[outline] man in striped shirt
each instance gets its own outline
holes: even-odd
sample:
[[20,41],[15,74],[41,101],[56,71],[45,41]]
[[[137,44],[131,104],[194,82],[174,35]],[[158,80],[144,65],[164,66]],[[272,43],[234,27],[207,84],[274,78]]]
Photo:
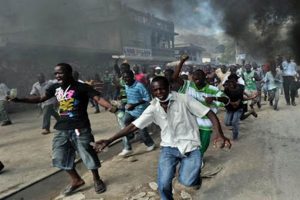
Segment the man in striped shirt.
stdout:
[[[218,89],[217,87],[207,84],[206,79],[206,74],[201,70],[197,70],[193,72],[192,77],[192,81],[185,81],[178,79],[178,75],[181,70],[182,65],[179,64],[175,69],[174,78],[176,80],[180,83],[182,87],[180,88],[178,92],[187,94],[191,96],[206,106],[210,108],[213,112],[217,113],[219,107],[224,107],[230,100],[225,96],[223,92]],[[212,132],[212,124],[210,120],[205,116],[201,118],[197,118],[197,124],[198,122],[201,144],[201,150],[202,158],[209,145]]]
[[[122,77],[126,85],[125,84],[125,89],[127,98],[127,102],[125,106],[125,110],[124,123],[126,126],[128,125],[139,117],[144,111],[148,106],[151,99],[150,95],[148,91],[143,84],[139,82],[134,79],[134,73],[130,70],[123,73]],[[155,144],[148,132],[146,127],[144,128],[139,131],[141,138],[146,146],[147,146],[147,151],[151,151],[155,148]],[[130,143],[130,138],[131,140],[132,136],[127,136],[123,138],[124,148],[120,154],[118,155],[123,156],[133,153],[132,152],[132,147]]]

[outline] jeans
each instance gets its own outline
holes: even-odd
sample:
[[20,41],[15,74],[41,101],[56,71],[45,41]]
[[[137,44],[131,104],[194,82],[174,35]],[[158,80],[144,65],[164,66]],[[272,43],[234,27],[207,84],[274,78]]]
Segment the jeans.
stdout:
[[278,108],[279,96],[279,88],[274,88],[276,89],[269,90],[269,99],[270,105],[273,105],[274,109],[277,109]]
[[3,122],[8,121],[10,121],[10,119],[5,109],[5,101],[4,100],[0,100],[0,121],[5,121]]
[[74,163],[76,155],[76,150],[80,156],[80,157],[85,165],[89,170],[98,169],[101,165],[96,152],[90,144],[90,142],[94,142],[94,137],[91,132],[91,128],[82,128],[84,129],[79,129],[80,135],[76,134],[75,130],[60,130],[54,134],[52,145],[52,160],[53,166],[65,170],[70,170],[75,168],[75,163]]
[[243,110],[242,108],[235,111],[226,111],[225,117],[224,121],[226,126],[232,126],[233,139],[237,139],[239,134],[239,124],[240,118],[243,112]]
[[189,152],[184,155],[181,154],[178,148],[170,147],[161,147],[160,152],[160,156],[158,166],[158,184],[160,195],[162,200],[173,200],[172,191],[172,181],[175,176],[176,170],[177,165],[180,164],[178,176],[178,181],[182,184],[189,187],[196,186],[200,185],[201,181],[201,175],[200,177],[201,169],[202,157],[199,149]]
[[[153,140],[149,134],[147,128],[143,128],[145,129],[141,129],[138,131],[140,135],[141,139],[147,147],[154,145],[154,141]],[[123,141],[124,149],[128,150],[132,150],[132,144],[131,146],[130,140],[133,139],[134,136],[133,133],[127,136],[123,137]],[[138,118],[136,117],[135,117],[126,112],[125,113],[124,118],[123,118],[125,126],[127,126],[136,119]]]
[[51,116],[52,116],[57,120],[59,120],[60,116],[59,115],[56,111],[55,109],[55,105],[53,104],[48,105],[44,106],[42,110],[43,112],[43,122],[42,129],[50,130],[50,128]]

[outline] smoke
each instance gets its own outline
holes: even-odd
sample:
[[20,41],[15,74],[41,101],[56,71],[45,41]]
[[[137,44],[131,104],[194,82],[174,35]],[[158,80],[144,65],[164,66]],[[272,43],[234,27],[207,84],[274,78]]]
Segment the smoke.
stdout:
[[286,55],[293,54],[298,62],[300,62],[300,55],[299,51],[300,45],[299,41],[300,31],[300,11],[300,0],[207,0],[150,0],[122,0],[123,3],[140,10],[152,13],[156,16],[175,22],[175,30],[186,37],[192,37],[196,35],[204,35],[209,36],[224,32],[227,35],[233,38],[244,54],[245,53],[249,54],[256,59],[265,59],[272,58],[278,54]]
[[246,53],[250,54],[255,58],[266,58],[264,59],[273,58],[278,54],[283,54],[285,57],[292,50],[295,57],[298,62],[300,61],[299,54],[299,32],[299,15],[298,17],[299,3],[295,0],[254,0],[250,1],[246,0],[211,0],[211,3],[215,10],[217,10],[221,12],[223,16],[223,20],[221,24],[226,34],[234,38],[239,45],[245,48]]
[[218,19],[219,18],[218,13],[214,12],[210,4],[210,0],[163,0],[165,1],[157,0],[122,0],[122,3],[129,6],[144,12],[150,13],[157,17],[174,22],[175,26],[175,31],[181,35],[192,34],[199,34],[208,36],[209,35],[213,35],[222,31],[221,27],[219,26]]

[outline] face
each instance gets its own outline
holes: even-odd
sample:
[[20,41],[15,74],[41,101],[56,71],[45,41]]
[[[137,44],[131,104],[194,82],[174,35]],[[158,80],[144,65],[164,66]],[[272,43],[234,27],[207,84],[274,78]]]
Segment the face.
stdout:
[[123,73],[130,70],[130,67],[128,67],[125,65],[121,65],[120,68],[120,72]]
[[151,89],[153,96],[157,98],[162,101],[166,99],[167,99],[168,95],[169,95],[169,91],[170,91],[168,86],[167,86],[160,81],[155,81],[157,82],[152,82],[151,87]]
[[204,75],[203,75],[199,73],[194,73],[192,76],[192,78],[197,87],[203,87],[205,84],[205,79]]
[[234,89],[236,86],[237,85],[235,80],[230,80],[229,82],[228,80],[227,87],[230,89]]
[[246,72],[250,73],[248,72],[251,72],[251,65],[247,65],[245,66]]
[[139,67],[138,66],[134,66],[133,69],[134,72],[137,73],[139,72]]
[[67,80],[67,76],[65,72],[63,70],[61,66],[56,66],[55,68],[55,72],[54,72],[56,80],[59,82],[57,83],[64,84]]
[[134,77],[132,76],[128,73],[124,73],[122,76],[123,79],[126,85],[131,86],[134,82]]
[[222,65],[224,66],[221,66],[221,71],[224,73],[226,73],[227,69],[226,66]]
[[40,74],[36,77],[38,77],[38,82],[40,83],[44,83],[45,82],[45,78],[44,75]]
[[161,70],[159,69],[155,69],[155,73],[158,74],[162,73],[161,72]]
[[166,70],[164,74],[165,76],[168,80],[169,81],[173,80],[172,79],[173,73],[171,70]]

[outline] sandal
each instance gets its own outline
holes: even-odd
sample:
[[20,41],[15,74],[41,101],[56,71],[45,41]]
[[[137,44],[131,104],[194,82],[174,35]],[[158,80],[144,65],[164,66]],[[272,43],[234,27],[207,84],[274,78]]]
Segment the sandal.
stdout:
[[104,182],[100,179],[99,180],[95,180],[94,183],[95,192],[98,194],[102,193],[106,191],[106,186]]
[[66,197],[67,196],[71,194],[76,190],[85,184],[84,180],[81,184],[73,186],[74,185],[70,185],[66,187],[63,193]]

